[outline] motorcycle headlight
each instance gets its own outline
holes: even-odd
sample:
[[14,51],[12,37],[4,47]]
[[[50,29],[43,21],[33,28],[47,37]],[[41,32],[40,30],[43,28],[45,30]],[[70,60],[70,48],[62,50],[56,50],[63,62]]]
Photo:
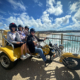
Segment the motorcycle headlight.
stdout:
[[55,50],[51,50],[52,53],[55,53]]
[[54,47],[57,47],[57,44],[54,44]]
[[64,46],[63,45],[59,45],[59,47],[62,51],[64,48]]
[[54,49],[57,49],[58,45],[57,47],[57,44],[55,44],[53,45]]

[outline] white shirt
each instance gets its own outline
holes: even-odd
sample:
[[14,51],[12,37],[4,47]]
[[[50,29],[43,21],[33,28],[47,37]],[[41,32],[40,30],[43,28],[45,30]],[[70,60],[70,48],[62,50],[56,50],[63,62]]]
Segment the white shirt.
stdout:
[[[21,41],[21,40],[20,36],[18,32],[12,33],[13,32],[8,32],[7,35],[7,40],[12,43],[17,43],[19,41],[20,43]],[[17,41],[15,41],[15,37],[16,39]]]
[[16,36],[16,34],[15,33],[11,33],[11,39],[14,40],[15,40]]

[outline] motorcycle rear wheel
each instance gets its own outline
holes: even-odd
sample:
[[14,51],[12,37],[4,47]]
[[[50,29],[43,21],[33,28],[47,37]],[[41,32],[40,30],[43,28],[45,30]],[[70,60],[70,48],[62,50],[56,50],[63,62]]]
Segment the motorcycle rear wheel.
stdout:
[[68,57],[69,58],[64,58],[62,62],[64,66],[71,70],[76,70],[80,69],[80,59]]

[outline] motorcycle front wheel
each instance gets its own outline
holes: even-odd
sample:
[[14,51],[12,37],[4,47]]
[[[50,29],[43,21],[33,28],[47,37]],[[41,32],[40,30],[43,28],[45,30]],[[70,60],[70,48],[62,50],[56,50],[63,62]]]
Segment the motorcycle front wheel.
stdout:
[[80,69],[80,59],[68,57],[66,58],[64,58],[62,62],[64,64],[62,65],[66,65],[64,66],[71,70],[76,70]]

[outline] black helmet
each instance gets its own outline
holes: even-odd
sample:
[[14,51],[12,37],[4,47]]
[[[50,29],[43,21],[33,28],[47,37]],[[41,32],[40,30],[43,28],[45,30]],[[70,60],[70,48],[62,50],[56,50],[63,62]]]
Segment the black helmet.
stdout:
[[29,31],[29,27],[27,26],[25,26],[25,30],[27,28]]
[[15,31],[17,31],[17,25],[14,23],[10,23],[9,25],[9,29],[10,29],[12,33],[12,27],[15,27]]
[[30,29],[30,33],[33,32],[35,32],[35,30],[36,29],[32,28]]
[[18,25],[18,30],[20,31],[19,27],[22,27],[23,30],[23,28],[22,25]]
[[22,25],[18,25],[18,27],[22,27]]

